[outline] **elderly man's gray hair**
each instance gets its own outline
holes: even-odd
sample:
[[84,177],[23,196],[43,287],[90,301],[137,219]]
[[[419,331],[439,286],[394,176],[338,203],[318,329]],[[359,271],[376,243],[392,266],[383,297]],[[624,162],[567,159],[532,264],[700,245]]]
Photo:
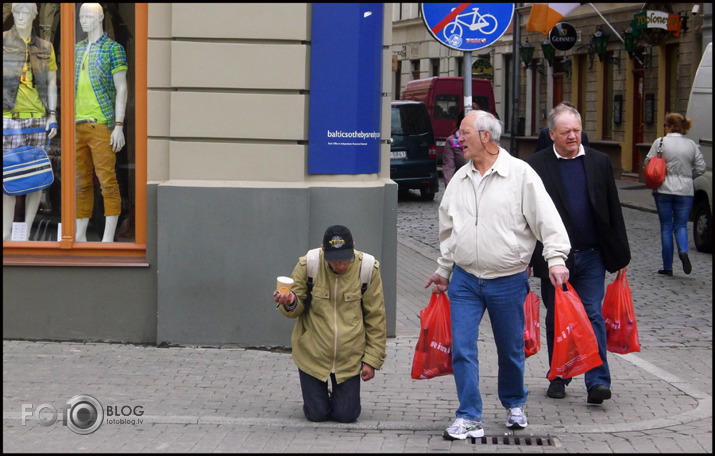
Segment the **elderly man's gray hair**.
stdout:
[[474,117],[474,129],[482,131],[489,131],[491,135],[491,141],[496,144],[499,145],[502,132],[502,123],[494,116],[488,112],[480,110],[470,111],[469,115]]
[[565,102],[558,105],[550,111],[548,116],[549,126],[550,131],[555,129],[556,119],[561,115],[565,113],[569,112],[573,114],[578,118],[579,124],[582,125],[582,121],[581,116],[577,109],[571,104],[567,102]]

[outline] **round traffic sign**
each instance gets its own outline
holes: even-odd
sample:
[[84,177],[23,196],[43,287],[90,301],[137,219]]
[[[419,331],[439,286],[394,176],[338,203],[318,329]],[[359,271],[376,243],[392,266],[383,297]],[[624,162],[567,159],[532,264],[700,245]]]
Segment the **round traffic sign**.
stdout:
[[499,39],[506,31],[513,17],[514,3],[422,3],[421,7],[423,22],[431,35],[442,44],[452,49],[466,51],[473,51],[489,46]]

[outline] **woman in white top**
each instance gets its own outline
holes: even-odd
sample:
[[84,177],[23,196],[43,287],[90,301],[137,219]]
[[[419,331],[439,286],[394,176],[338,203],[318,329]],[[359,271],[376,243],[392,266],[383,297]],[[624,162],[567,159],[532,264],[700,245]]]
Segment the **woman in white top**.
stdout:
[[644,162],[644,168],[651,158],[655,156],[660,148],[667,167],[665,180],[661,186],[653,191],[656,206],[660,221],[663,267],[657,273],[672,276],[673,254],[674,250],[673,237],[677,245],[678,255],[682,262],[684,272],[689,275],[692,269],[688,256],[688,243],[687,224],[694,194],[693,179],[706,171],[706,164],[704,158],[697,145],[691,140],[684,136],[691,127],[692,123],[691,119],[684,119],[682,115],[677,113],[668,113],[665,118],[664,128],[666,135],[655,140]]

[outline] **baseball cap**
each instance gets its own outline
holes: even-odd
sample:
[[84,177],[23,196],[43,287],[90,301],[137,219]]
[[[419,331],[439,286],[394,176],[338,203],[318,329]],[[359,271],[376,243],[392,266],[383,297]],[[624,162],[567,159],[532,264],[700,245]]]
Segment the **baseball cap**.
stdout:
[[354,254],[353,239],[350,231],[347,227],[340,225],[334,225],[327,228],[323,236],[324,259],[328,262],[337,262],[353,260]]

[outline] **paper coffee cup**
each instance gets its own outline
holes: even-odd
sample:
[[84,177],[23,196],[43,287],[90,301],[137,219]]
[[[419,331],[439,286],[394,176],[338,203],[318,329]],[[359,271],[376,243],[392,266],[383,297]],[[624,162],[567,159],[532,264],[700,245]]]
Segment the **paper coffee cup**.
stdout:
[[277,279],[277,286],[276,288],[280,295],[285,295],[289,294],[293,285],[294,281],[292,278],[284,276],[278,276]]

